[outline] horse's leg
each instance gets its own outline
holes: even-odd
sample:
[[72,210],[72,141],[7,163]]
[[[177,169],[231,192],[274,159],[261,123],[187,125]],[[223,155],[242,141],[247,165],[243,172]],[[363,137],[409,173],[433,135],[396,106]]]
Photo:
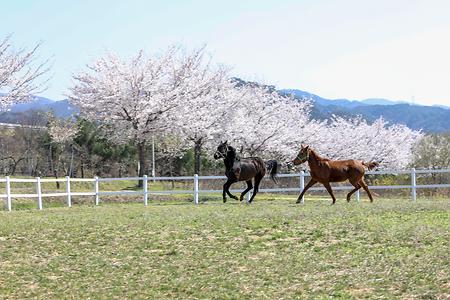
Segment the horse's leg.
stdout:
[[223,203],[226,203],[227,199],[226,198],[226,192],[228,184],[228,180],[223,186]]
[[332,204],[335,204],[336,200],[336,199],[333,193],[330,183],[328,182],[329,183],[325,183],[323,184],[328,192],[331,196],[333,201]]
[[361,186],[358,182],[354,182],[350,181],[350,182],[355,188],[348,193],[347,196],[347,202],[350,202],[350,199],[353,194],[361,188]]
[[241,193],[240,197],[240,201],[242,201],[246,193],[250,191],[253,187],[252,182],[252,180],[248,180],[247,182],[246,180],[247,186],[247,188]]
[[373,203],[373,198],[369,189],[366,183],[365,184],[363,177],[359,182],[359,183],[367,193],[369,197],[371,203],[372,201]]
[[234,183],[234,180],[228,179],[224,185],[223,186],[223,203],[226,203],[226,194],[228,194],[231,198],[236,197],[232,195],[229,191],[230,190],[228,190],[232,183]]
[[255,176],[255,183],[252,197],[250,198],[249,203],[251,203],[256,195],[259,189],[259,185],[263,177],[264,176],[257,176],[259,175]]
[[237,182],[237,180],[229,180],[227,183],[229,182],[228,186],[227,184],[226,192],[230,198],[235,199],[233,200],[238,200],[238,198],[234,195],[230,193],[229,189],[233,183]]
[[318,182],[317,181],[311,178],[310,180],[305,187],[299,196],[296,202],[297,203],[301,203],[301,200],[308,189],[314,185],[314,184]]

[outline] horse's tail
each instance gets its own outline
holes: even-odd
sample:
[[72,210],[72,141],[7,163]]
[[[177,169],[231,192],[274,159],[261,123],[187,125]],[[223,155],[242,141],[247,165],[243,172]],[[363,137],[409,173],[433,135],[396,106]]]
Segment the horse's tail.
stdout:
[[269,160],[265,162],[266,166],[270,173],[270,177],[276,184],[276,180],[275,177],[277,174],[278,165],[277,161],[273,160]]
[[375,162],[366,162],[362,161],[362,163],[366,168],[367,166],[368,170],[371,170],[379,166],[379,163]]

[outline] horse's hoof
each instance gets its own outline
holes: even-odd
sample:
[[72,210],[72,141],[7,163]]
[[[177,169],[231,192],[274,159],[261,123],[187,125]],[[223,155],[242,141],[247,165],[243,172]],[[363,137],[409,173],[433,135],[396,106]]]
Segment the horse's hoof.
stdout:
[[225,197],[223,200],[223,203],[226,203],[227,199]]
[[242,196],[238,199],[241,201],[243,201],[244,197]]
[[295,203],[297,204],[301,204],[301,200],[297,200]]

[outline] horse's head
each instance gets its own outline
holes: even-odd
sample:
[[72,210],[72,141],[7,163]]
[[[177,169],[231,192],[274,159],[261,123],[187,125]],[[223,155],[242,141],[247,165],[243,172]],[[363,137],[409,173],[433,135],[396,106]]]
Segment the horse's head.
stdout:
[[304,146],[302,143],[300,151],[296,157],[293,161],[294,165],[298,165],[303,163],[307,161],[309,159],[310,149],[308,145]]
[[227,156],[228,148],[229,147],[227,143],[227,141],[223,142],[221,142],[217,148],[216,152],[214,154],[214,159],[222,159],[226,157]]

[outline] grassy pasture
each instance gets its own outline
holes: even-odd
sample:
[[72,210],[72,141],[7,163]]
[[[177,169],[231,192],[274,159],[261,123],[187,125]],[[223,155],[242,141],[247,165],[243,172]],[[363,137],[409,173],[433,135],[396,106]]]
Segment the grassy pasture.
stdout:
[[90,298],[94,299],[129,298],[135,299],[166,298],[268,299],[285,298],[387,298],[449,299],[450,295],[450,201],[443,199],[422,199],[414,204],[407,200],[383,199],[371,204],[366,202],[346,204],[342,199],[333,207],[327,197],[307,201],[304,206],[291,204],[296,196],[276,197],[262,195],[253,205],[239,205],[234,200],[224,205],[219,201],[209,201],[197,206],[182,201],[154,202],[147,207],[137,203],[110,203],[96,207],[89,205],[78,205],[71,208],[58,207],[35,210],[18,210],[11,212],[0,212],[0,298]]

